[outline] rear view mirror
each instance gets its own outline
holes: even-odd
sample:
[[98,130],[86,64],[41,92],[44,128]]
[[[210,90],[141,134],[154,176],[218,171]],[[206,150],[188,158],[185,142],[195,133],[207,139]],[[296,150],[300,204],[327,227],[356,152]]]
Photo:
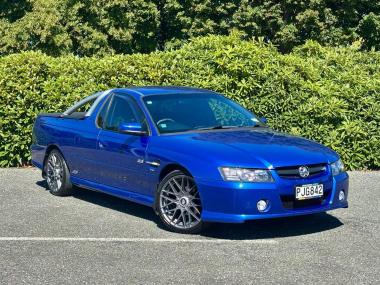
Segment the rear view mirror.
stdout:
[[119,126],[119,132],[127,134],[136,135],[144,135],[148,133],[144,130],[143,129],[141,124],[139,123],[132,122],[130,123],[121,123]]

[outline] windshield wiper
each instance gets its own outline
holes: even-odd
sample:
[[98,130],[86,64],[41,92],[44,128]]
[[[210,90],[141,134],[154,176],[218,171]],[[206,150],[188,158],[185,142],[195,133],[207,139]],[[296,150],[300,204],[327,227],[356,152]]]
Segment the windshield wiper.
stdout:
[[217,126],[204,127],[200,128],[196,128],[196,130],[210,130],[219,129],[223,129],[238,128],[242,126],[229,126],[219,125],[215,125]]
[[250,128],[263,127],[267,128],[269,126],[258,124],[256,124],[251,126],[237,125],[229,125],[231,126],[225,125],[218,125],[214,126],[206,127],[195,128],[195,130],[209,130],[224,129],[241,128]]

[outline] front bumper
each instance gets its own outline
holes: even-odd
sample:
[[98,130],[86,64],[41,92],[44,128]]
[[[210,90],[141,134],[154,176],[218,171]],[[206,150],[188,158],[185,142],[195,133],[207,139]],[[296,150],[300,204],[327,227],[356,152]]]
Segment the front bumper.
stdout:
[[[339,208],[347,208],[348,204],[347,199],[348,195],[349,181],[348,173],[344,172],[334,177],[329,174],[306,179],[287,179],[281,178],[276,175],[274,183],[248,183],[217,181],[197,180],[197,184],[199,189],[203,207],[202,214],[202,220],[209,222],[217,222],[242,223],[248,220],[295,216],[323,212]],[[292,201],[294,197],[295,186],[306,184],[323,183],[325,194],[323,198],[317,201],[313,199],[300,203]],[[264,212],[258,212],[256,204],[261,199],[269,200],[269,208]],[[339,201],[338,196],[340,190],[344,190],[346,195],[345,201]]]

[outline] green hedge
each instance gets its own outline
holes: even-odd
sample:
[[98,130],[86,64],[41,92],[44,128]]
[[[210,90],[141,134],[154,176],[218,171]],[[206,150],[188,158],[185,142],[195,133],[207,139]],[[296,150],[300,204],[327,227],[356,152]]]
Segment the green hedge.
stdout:
[[227,37],[213,36],[195,39],[178,51],[152,53],[147,55],[111,56],[100,59],[96,58],[79,58],[71,56],[55,58],[38,53],[30,52],[12,55],[0,58],[0,166],[6,167],[27,164],[30,159],[29,147],[33,122],[38,113],[62,111],[76,101],[96,91],[116,87],[135,85],[179,85],[201,87],[219,91],[242,104],[258,115],[267,117],[270,124],[274,129],[308,137],[329,146],[341,154],[348,169],[378,169],[380,165],[380,52],[359,52],[355,46],[344,48],[327,48],[313,42],[309,42],[286,55],[280,54],[274,47],[258,42],[240,40],[238,34]]

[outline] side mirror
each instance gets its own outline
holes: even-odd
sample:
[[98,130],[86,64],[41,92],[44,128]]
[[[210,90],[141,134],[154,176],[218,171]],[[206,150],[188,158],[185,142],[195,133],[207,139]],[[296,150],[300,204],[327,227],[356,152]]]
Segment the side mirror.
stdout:
[[144,130],[143,129],[141,124],[140,123],[136,123],[132,122],[134,123],[121,123],[119,126],[119,132],[132,135],[144,135],[148,133]]
[[267,118],[263,117],[261,117],[260,120],[262,123],[267,124]]

